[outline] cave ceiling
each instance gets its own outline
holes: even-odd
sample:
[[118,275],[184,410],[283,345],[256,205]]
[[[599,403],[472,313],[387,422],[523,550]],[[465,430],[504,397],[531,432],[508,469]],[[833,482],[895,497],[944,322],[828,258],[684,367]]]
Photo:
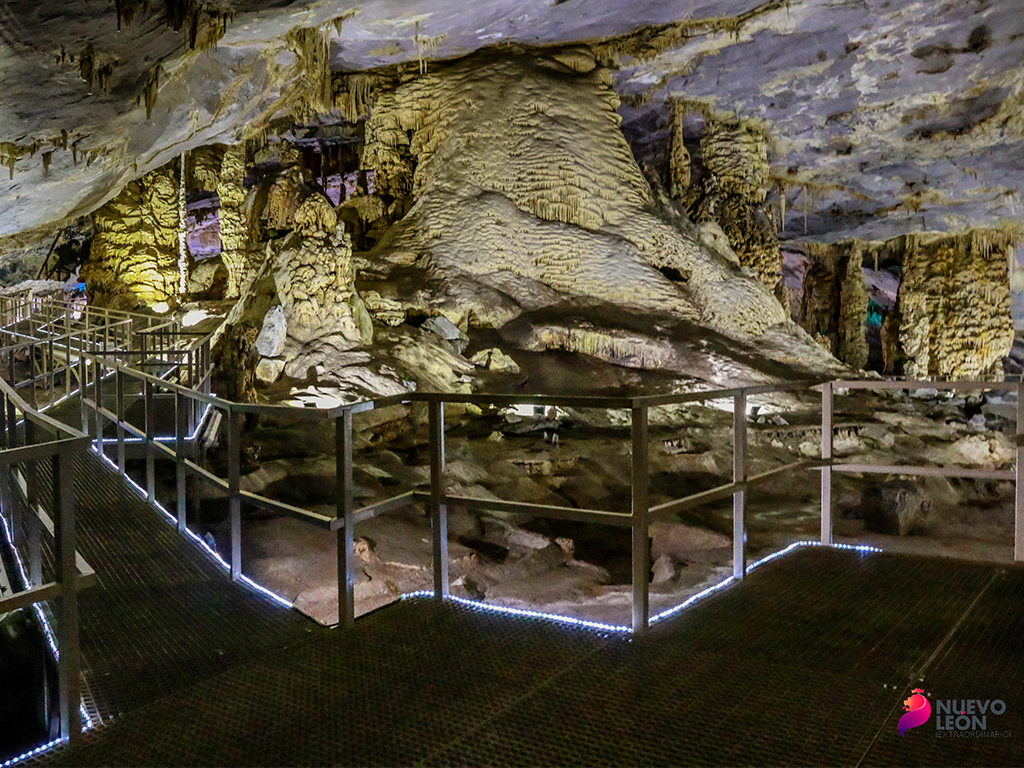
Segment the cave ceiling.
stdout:
[[[649,173],[662,173],[673,102],[684,102],[695,132],[704,114],[759,120],[772,138],[771,173],[786,202],[786,230],[791,237],[830,241],[853,237],[880,239],[906,232],[1003,225],[1021,218],[1020,170],[1024,162],[1024,19],[1018,0],[768,0],[442,0],[366,0],[360,4],[338,1],[227,0],[191,4],[200,24],[199,45],[190,49],[188,20],[176,31],[163,2],[121,0],[14,1],[0,4],[0,164],[13,163],[13,179],[0,167],[0,237],[36,230],[93,211],[132,179],[192,147],[238,140],[246,127],[283,111],[298,68],[288,33],[297,28],[331,28],[330,67],[336,72],[365,70],[399,63],[448,59],[499,44],[548,45],[586,41],[612,69],[626,137]],[[223,25],[223,36],[209,47],[202,46],[203,30]],[[189,4],[166,0],[171,9]]]

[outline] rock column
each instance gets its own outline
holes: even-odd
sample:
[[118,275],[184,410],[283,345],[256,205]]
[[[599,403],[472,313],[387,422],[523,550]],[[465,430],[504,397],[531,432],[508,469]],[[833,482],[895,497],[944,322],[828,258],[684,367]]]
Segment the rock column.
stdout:
[[178,186],[173,167],[168,165],[131,182],[113,199],[93,214],[95,233],[89,257],[81,272],[90,300],[97,305],[127,308],[175,301],[179,279],[178,260]]

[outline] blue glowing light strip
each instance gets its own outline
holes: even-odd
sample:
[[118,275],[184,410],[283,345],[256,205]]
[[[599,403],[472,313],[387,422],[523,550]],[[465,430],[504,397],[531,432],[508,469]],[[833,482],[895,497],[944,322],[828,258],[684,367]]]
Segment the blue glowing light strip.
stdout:
[[36,755],[48,750],[55,746],[59,745],[63,740],[57,739],[41,745],[20,755],[0,764],[0,768],[8,768]]
[[[629,627],[612,625],[580,619],[572,617],[513,608],[485,603],[451,595],[446,599],[465,605],[494,612],[528,618],[536,618],[588,628],[612,632],[627,633],[631,631]],[[430,590],[424,590],[407,593],[402,595],[402,600],[417,597],[433,597],[434,593]]]
[[[512,608],[450,595],[449,600],[478,609],[527,618],[535,618],[604,631],[627,634],[632,632],[632,627],[605,624],[562,615]],[[725,579],[691,596],[680,604],[659,613],[649,619],[649,624],[654,624],[680,612],[712,594],[737,582],[736,577],[730,576]],[[749,573],[760,566],[804,546],[823,546],[817,541],[798,541],[753,563],[748,565],[745,572]],[[867,545],[856,545],[835,543],[828,546],[840,549],[847,549],[867,553],[883,552],[880,548]],[[433,590],[419,590],[401,595],[401,599],[435,596]]]
[[[184,533],[190,538],[225,571],[230,571],[230,566],[215,550],[208,546],[206,542],[187,526]],[[250,577],[242,575],[239,580],[254,591],[271,599],[286,608],[294,608],[293,604],[254,581]],[[148,501],[148,496],[145,490],[128,475],[123,475],[124,479],[133,487],[143,500]],[[159,501],[154,501],[154,505],[168,520],[176,525],[177,520]],[[116,471],[120,474],[117,464],[104,454],[102,458]],[[95,447],[89,448],[95,452]]]
[[[48,645],[53,655],[55,661],[59,661],[60,655],[54,632],[41,606],[36,602],[32,606],[44,630]],[[23,584],[28,584],[29,580],[22,560],[13,540],[6,517],[0,511],[0,519],[4,532],[5,540],[13,554]],[[58,739],[42,745],[0,764],[0,768],[5,768],[46,750],[62,742]],[[82,731],[91,730],[95,724],[88,712],[83,701],[80,699],[79,711],[82,718]]]

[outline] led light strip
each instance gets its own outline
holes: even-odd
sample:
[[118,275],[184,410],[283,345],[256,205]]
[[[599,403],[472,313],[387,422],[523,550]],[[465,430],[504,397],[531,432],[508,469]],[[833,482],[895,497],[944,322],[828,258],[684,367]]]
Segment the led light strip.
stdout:
[[[478,609],[504,614],[528,618],[535,618],[588,628],[625,634],[632,633],[632,627],[605,624],[562,615],[512,608],[450,595],[449,600]],[[700,601],[706,597],[735,583],[737,579],[731,576],[691,596],[680,604],[659,613],[649,619],[649,624],[654,624],[678,613]],[[819,541],[798,541],[747,566],[746,574],[760,566],[804,546],[823,546]],[[853,550],[863,553],[875,553],[884,551],[875,546],[834,543],[828,546],[833,548]],[[420,590],[401,595],[402,600],[421,597],[434,597],[433,590]]]
[[[225,571],[230,571],[230,565],[200,537],[187,526],[184,532]],[[286,608],[294,608],[293,604],[254,581],[247,576],[242,575],[240,580],[254,591],[271,599]],[[143,500],[148,501],[148,496],[145,490],[128,475],[123,475],[124,479],[133,487]],[[172,523],[177,524],[177,520],[159,501],[154,501],[154,505]],[[117,464],[105,454],[101,457],[116,471],[120,474]],[[89,448],[95,453],[95,447]]]
[[[47,642],[55,661],[59,662],[60,655],[54,632],[40,604],[34,602],[32,606],[38,618],[46,636]],[[13,554],[23,584],[29,583],[24,564],[17,549],[14,544],[13,539],[6,516],[0,512],[0,519],[4,532],[5,541]],[[0,768],[6,768],[37,754],[41,753],[62,742],[60,738],[37,747],[21,755],[0,764]],[[87,710],[84,701],[80,699],[79,711],[82,718],[82,730],[87,731],[93,728],[95,724]]]

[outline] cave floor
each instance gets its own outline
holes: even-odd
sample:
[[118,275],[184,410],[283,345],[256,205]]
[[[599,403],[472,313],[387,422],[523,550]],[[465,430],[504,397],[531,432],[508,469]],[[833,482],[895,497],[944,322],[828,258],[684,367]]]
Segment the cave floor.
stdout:
[[[133,495],[109,489],[116,477],[89,455],[78,466],[83,553],[96,568],[101,582],[81,596],[84,667],[93,707],[106,717],[75,749],[59,747],[27,762],[52,765],[741,765],[1024,765],[1024,611],[1024,568],[891,554],[805,547],[761,566],[744,580],[636,637],[495,613],[467,605],[415,597],[365,615],[351,631],[328,630],[231,583]],[[987,715],[988,738],[940,738],[933,719],[900,737],[901,704],[919,686],[934,706],[949,699],[1003,700],[1006,712]]]

